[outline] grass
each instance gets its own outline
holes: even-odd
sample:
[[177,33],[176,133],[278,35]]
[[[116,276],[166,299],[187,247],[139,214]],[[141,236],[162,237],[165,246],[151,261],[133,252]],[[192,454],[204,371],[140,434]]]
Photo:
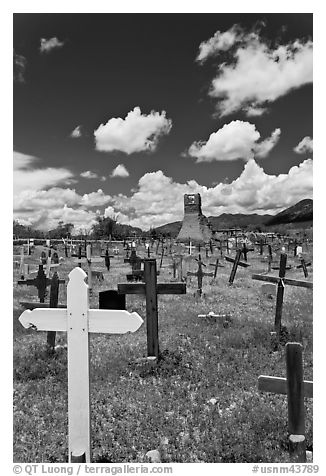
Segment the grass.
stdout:
[[[267,270],[267,264],[261,263],[261,258],[257,252],[248,254],[249,269],[239,268],[233,285],[229,287],[228,282],[232,264],[225,262],[225,268],[219,268],[216,280],[204,278],[203,299],[195,298],[196,280],[193,276],[187,284],[187,295],[159,295],[159,333],[161,360],[155,368],[149,367],[143,358],[146,354],[146,324],[134,334],[119,336],[92,334],[90,338],[91,362],[92,462],[147,462],[146,451],[159,448],[163,462],[288,462],[287,404],[285,396],[257,392],[257,379],[259,375],[285,376],[285,341],[301,342],[304,347],[304,377],[312,381],[312,291],[300,288],[286,286],[282,322],[287,328],[282,347],[275,353],[271,345],[270,332],[273,328],[276,301],[261,294],[261,283],[251,280],[251,274]],[[62,332],[56,337],[59,347],[53,356],[45,352],[46,333],[23,329],[17,319],[22,311],[19,300],[33,297],[36,301],[36,288],[17,286],[18,270],[14,268],[14,462],[67,462],[67,364],[66,337]],[[98,292],[105,289],[116,289],[117,282],[125,282],[125,275],[130,269],[121,256],[112,259],[109,273],[101,263],[96,268],[104,271],[105,282],[96,284],[90,301],[92,308],[98,307]],[[127,298],[127,309],[136,311],[145,319],[145,298],[130,294]],[[312,447],[312,401],[305,399],[307,445]],[[225,328],[212,318],[198,318],[198,314],[205,314],[211,311],[228,316]],[[69,272],[75,265],[70,257],[59,268],[60,278],[67,278]],[[171,279],[171,268],[163,268],[158,279],[163,282]],[[26,259],[36,264],[43,247],[37,247],[34,255]],[[302,270],[287,271],[289,277],[304,279]],[[65,286],[61,286],[59,302],[66,302]],[[189,260],[188,269],[196,270],[195,260]],[[216,256],[202,261],[215,263]],[[312,280],[312,271],[310,267],[308,280]],[[167,259],[163,266],[171,262]]]

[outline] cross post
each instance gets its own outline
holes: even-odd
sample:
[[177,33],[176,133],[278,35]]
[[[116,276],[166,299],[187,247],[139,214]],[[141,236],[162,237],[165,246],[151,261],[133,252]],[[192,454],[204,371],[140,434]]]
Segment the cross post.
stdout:
[[229,284],[232,285],[237,271],[238,266],[244,267],[248,267],[251,266],[247,263],[239,261],[242,253],[242,249],[238,249],[236,253],[236,255],[234,259],[227,256],[225,256],[225,258],[228,262],[232,262],[233,264],[229,280]]
[[288,402],[288,429],[290,436],[290,449],[291,459],[296,462],[306,462],[305,441],[305,420],[304,397],[313,398],[313,381],[303,381],[303,368],[302,345],[298,343],[286,343],[286,378],[273,377],[261,375],[258,379],[258,390],[268,392],[279,394],[286,394]]
[[146,301],[146,314],[147,336],[147,351],[148,357],[154,357],[158,360],[159,354],[158,323],[158,317],[157,294],[186,294],[186,287],[185,283],[157,283],[156,259],[144,259],[144,283],[118,284],[118,294],[138,294],[145,295]]
[[67,332],[68,353],[67,357],[68,365],[68,423],[69,463],[84,462],[91,463],[90,401],[89,354],[89,333],[123,334],[129,332],[135,332],[144,322],[136,312],[130,313],[124,310],[113,310],[89,309],[89,301],[88,286],[85,282],[86,274],[81,268],[77,267],[69,273],[69,282],[67,288],[67,309],[56,308],[25,310],[18,319],[25,328],[33,327],[40,331],[63,331]]

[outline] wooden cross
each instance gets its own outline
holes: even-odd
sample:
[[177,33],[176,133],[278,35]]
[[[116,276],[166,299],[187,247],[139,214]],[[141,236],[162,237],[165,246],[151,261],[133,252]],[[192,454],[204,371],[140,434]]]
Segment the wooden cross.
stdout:
[[68,428],[69,450],[69,462],[91,462],[91,453],[90,446],[91,441],[90,428],[90,388],[89,365],[89,333],[123,334],[129,332],[135,332],[144,322],[136,312],[130,313],[123,310],[111,310],[89,309],[89,299],[88,286],[85,282],[86,274],[82,269],[76,267],[69,273],[69,282],[67,288],[67,309],[56,308],[25,310],[18,319],[25,328],[33,327],[40,331],[67,331],[68,357]]
[[157,283],[156,259],[144,259],[144,283],[118,284],[118,290],[119,294],[136,294],[145,295],[146,299],[146,313],[147,335],[147,351],[148,357],[153,357],[158,359],[159,355],[158,322],[158,311],[157,294],[186,294],[186,287],[185,283]]
[[206,263],[205,265],[201,260],[201,256],[199,253],[199,257],[195,260],[198,262],[198,268],[197,272],[187,272],[187,276],[197,276],[198,290],[200,297],[202,294],[202,285],[203,277],[206,276],[213,276],[213,273],[207,273],[203,272],[202,268],[203,266],[206,267]]
[[47,278],[44,272],[43,267],[42,265],[39,265],[39,269],[36,278],[32,279],[18,280],[18,284],[21,285],[35,286],[37,288],[38,292],[38,297],[40,301],[40,303],[44,303],[46,293],[46,289],[51,283],[51,279]]
[[241,251],[244,257],[244,259],[247,263],[247,253],[251,251],[255,251],[254,250],[253,248],[247,248],[245,241],[241,250]]
[[213,266],[215,267],[214,272],[214,279],[216,278],[217,274],[218,267],[224,267],[224,265],[219,264],[219,260],[217,257],[215,265],[214,263],[211,263],[208,265]]
[[101,255],[101,258],[104,258],[105,265],[108,271],[110,270],[110,258],[112,258],[115,256],[109,255],[109,251],[107,248],[104,255]]
[[287,255],[285,253],[281,253],[280,258],[279,277],[256,274],[252,275],[252,279],[257,280],[274,283],[278,284],[277,285],[276,309],[275,314],[275,322],[274,326],[277,337],[279,340],[281,328],[281,322],[283,302],[285,285],[291,285],[313,289],[313,283],[311,282],[301,281],[293,279],[285,278],[286,268]]
[[242,250],[240,249],[238,250],[237,250],[235,259],[225,256],[225,258],[228,262],[232,262],[233,264],[229,280],[229,285],[233,284],[233,283],[236,273],[238,266],[243,267],[247,267],[251,266],[247,263],[241,262],[240,259],[242,252]]
[[[97,257],[92,258],[91,255],[91,246],[89,243],[86,247],[86,257],[80,258],[74,261],[80,264],[82,263],[86,263],[87,265],[88,284],[90,293],[92,292],[92,263],[101,262],[102,262],[102,257]],[[80,249],[81,251],[81,246]]]
[[[26,309],[32,310],[38,308],[43,308],[48,307],[52,308],[63,307],[67,307],[62,305],[58,306],[59,284],[64,284],[66,280],[60,279],[56,271],[51,279],[50,290],[50,300],[49,305],[44,303],[40,303],[20,301],[20,304]],[[47,347],[50,352],[54,352],[56,333],[55,331],[49,331],[47,334]]]
[[313,381],[303,381],[303,370],[302,345],[298,343],[286,343],[286,378],[274,377],[261,375],[258,379],[258,390],[268,392],[279,394],[286,394],[288,402],[288,428],[290,436],[290,448],[291,458],[297,462],[306,462],[305,439],[305,421],[304,398],[313,398]]
[[306,263],[304,258],[302,258],[300,259],[301,263],[300,265],[296,266],[296,268],[302,268],[304,273],[304,275],[307,279],[308,276],[308,273],[307,266],[311,266],[311,262]]

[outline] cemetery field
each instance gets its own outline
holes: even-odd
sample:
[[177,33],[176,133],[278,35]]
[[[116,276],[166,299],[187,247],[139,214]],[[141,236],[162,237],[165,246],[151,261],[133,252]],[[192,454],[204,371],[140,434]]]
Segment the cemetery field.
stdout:
[[[276,299],[262,293],[262,283],[252,279],[252,274],[267,273],[267,263],[256,249],[248,255],[249,268],[238,268],[233,285],[228,284],[232,264],[221,258],[217,250],[207,258],[202,252],[202,260],[207,266],[204,271],[215,272],[207,263],[215,264],[217,257],[224,267],[218,268],[216,279],[203,277],[203,297],[196,297],[197,277],[187,278],[187,295],[158,295],[160,360],[156,366],[150,366],[146,360],[147,350],[145,297],[140,295],[126,295],[126,310],[137,312],[145,321],[135,334],[120,335],[90,334],[91,421],[92,463],[148,462],[146,452],[159,449],[162,463],[180,463],[289,462],[287,396],[257,391],[258,375],[286,377],[285,342],[300,342],[303,346],[305,380],[313,380],[313,315],[312,290],[293,286],[285,286],[282,323],[287,328],[281,333],[281,346],[276,351],[270,335],[274,325]],[[17,319],[24,310],[19,301],[38,300],[36,287],[16,284],[20,277],[18,268],[14,267],[13,351],[14,391],[14,463],[43,462],[67,462],[68,449],[67,440],[68,425],[67,406],[67,358],[66,333],[57,333],[55,354],[46,352],[46,333],[24,328]],[[117,283],[126,283],[126,274],[130,272],[130,265],[124,262],[125,253],[121,247],[119,255],[111,259],[110,272],[105,268],[104,261],[93,266],[104,273],[104,282],[94,279],[90,307],[98,308],[98,291],[117,288]],[[65,304],[68,274],[76,265],[73,258],[65,258],[57,269],[60,279],[66,279],[66,284],[59,286],[59,304]],[[312,450],[313,438],[312,413],[313,399],[305,399],[307,448]],[[172,277],[171,258],[165,256],[157,282],[170,282]],[[286,272],[286,278],[313,281],[313,267],[308,267],[309,277],[305,278],[301,269],[292,268]],[[41,246],[24,260],[36,269],[39,263]],[[184,261],[185,271],[197,271],[196,253]],[[298,265],[299,261],[289,251],[287,264]],[[221,321],[215,317],[197,317],[210,312],[225,316]],[[303,252],[308,261],[312,261],[312,249]],[[272,270],[268,275],[278,276],[278,270]],[[158,254],[157,265],[159,270],[160,258]],[[59,247],[59,256],[65,256]]]

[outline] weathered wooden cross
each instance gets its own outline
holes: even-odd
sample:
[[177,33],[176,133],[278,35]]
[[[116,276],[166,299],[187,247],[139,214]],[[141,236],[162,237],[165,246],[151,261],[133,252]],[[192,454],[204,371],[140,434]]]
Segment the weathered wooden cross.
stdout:
[[225,258],[228,262],[232,262],[233,264],[229,280],[229,285],[233,284],[233,283],[236,273],[238,266],[243,267],[247,267],[251,266],[247,263],[239,261],[242,253],[242,251],[240,248],[238,251],[237,249],[236,255],[234,259],[227,256],[225,256]]
[[45,298],[46,294],[46,288],[51,284],[51,280],[48,278],[46,276],[43,269],[43,267],[40,263],[37,275],[34,279],[30,279],[18,280],[18,284],[21,285],[34,286],[37,288],[38,292],[38,296],[40,303],[44,303]]
[[101,255],[101,258],[104,258],[105,265],[108,271],[110,270],[110,266],[111,262],[110,263],[110,258],[113,258],[114,256],[109,254],[109,252],[108,248],[107,248],[104,255]]
[[303,370],[302,345],[298,343],[286,343],[286,378],[266,376],[262,375],[258,377],[258,390],[268,392],[287,395],[288,405],[288,418],[289,444],[291,459],[296,462],[306,462],[305,425],[305,420],[304,397],[309,398],[313,398],[313,381],[303,381]]
[[211,263],[208,265],[216,267],[214,269],[214,279],[216,278],[217,274],[218,267],[224,267],[224,265],[219,264],[219,258],[217,258],[216,261],[215,265],[214,263]]
[[298,268],[303,269],[304,276],[307,278],[308,276],[308,272],[307,267],[310,266],[311,266],[311,262],[306,263],[304,258],[300,258],[301,264],[295,267]]
[[198,270],[195,272],[187,272],[187,276],[197,276],[197,283],[198,287],[197,290],[200,297],[202,294],[202,285],[203,277],[206,276],[213,276],[213,273],[205,273],[202,268],[203,266],[206,267],[206,263],[205,265],[201,260],[201,256],[200,253],[197,260],[196,258],[196,260],[198,264]]
[[285,278],[286,268],[287,255],[285,253],[281,253],[280,258],[279,277],[264,275],[256,274],[252,275],[252,279],[262,281],[269,282],[277,284],[276,308],[275,315],[275,320],[274,329],[277,334],[277,340],[280,336],[282,311],[285,285],[290,285],[313,289],[313,283],[311,282],[301,281],[293,279]]
[[[50,300],[49,305],[40,302],[40,303],[20,301],[20,304],[26,309],[32,310],[38,308],[43,308],[48,307],[52,308],[63,307],[67,307],[62,305],[58,305],[59,284],[64,284],[66,280],[60,279],[56,271],[52,277],[50,285]],[[56,331],[47,331],[47,347],[49,351],[53,352],[55,345]]]
[[146,314],[147,336],[147,351],[148,357],[153,357],[158,359],[159,355],[158,322],[158,311],[157,294],[186,294],[186,287],[185,283],[157,283],[156,259],[144,259],[144,283],[126,283],[118,284],[118,290],[119,294],[136,294],[145,295],[146,299]]
[[87,265],[88,284],[90,293],[92,293],[93,284],[92,283],[92,263],[101,262],[102,262],[102,257],[92,257],[91,254],[91,246],[89,243],[86,247],[86,257],[80,258],[74,261],[80,264],[82,263],[86,263]]
[[85,282],[86,274],[81,268],[76,267],[69,273],[69,282],[67,288],[67,309],[56,308],[25,310],[18,319],[25,328],[33,327],[40,331],[62,331],[67,332],[68,355],[68,429],[69,451],[69,462],[91,462],[90,408],[89,345],[89,333],[124,334],[128,332],[135,332],[144,322],[136,312],[130,313],[124,310],[111,310],[89,309],[89,299],[88,286]]
[[247,248],[247,246],[245,242],[243,242],[243,245],[241,251],[244,257],[244,259],[247,263],[247,253],[255,250],[253,249],[255,248]]

